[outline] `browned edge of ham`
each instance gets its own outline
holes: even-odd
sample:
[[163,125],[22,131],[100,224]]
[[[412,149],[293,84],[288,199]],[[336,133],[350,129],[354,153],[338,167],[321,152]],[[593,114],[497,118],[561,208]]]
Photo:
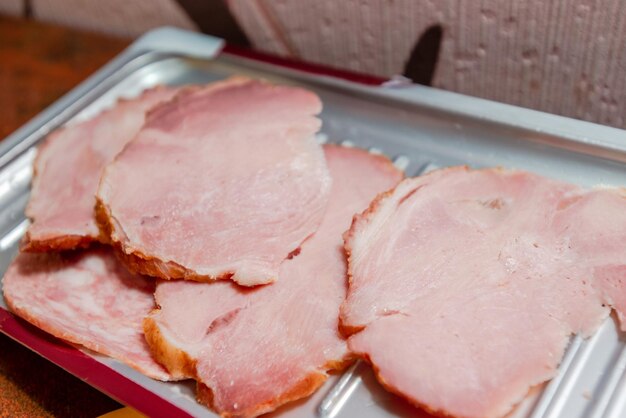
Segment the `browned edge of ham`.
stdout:
[[99,198],[96,198],[95,215],[101,234],[109,245],[111,245],[118,258],[126,267],[130,271],[134,273],[167,280],[178,279],[206,282],[217,280],[227,279],[234,273],[230,272],[226,272],[222,275],[217,277],[201,275],[192,270],[172,261],[163,261],[156,257],[146,255],[137,250],[127,253],[122,243],[118,241],[112,241],[111,239],[113,228],[112,219],[109,212],[106,207]]
[[[387,199],[396,194],[396,189],[394,189],[375,198],[368,208],[360,214],[354,217],[351,227],[344,235],[344,246],[348,259],[348,280],[350,287],[354,282],[353,272],[353,249],[351,245],[355,240],[362,228],[366,228],[372,219],[379,214],[381,208],[387,203]],[[381,369],[370,356],[370,352],[357,350],[354,354],[369,363],[372,367],[377,379],[386,390],[399,396],[413,405],[426,411],[431,414],[444,417],[452,416],[445,410],[428,404],[428,399],[418,399],[412,396],[410,392],[407,388],[401,389],[402,386],[397,387],[392,383],[386,380]],[[611,292],[619,292],[618,290],[607,288],[605,284],[603,289],[601,284],[594,288],[597,293],[597,299],[596,304],[603,308],[607,306],[616,310],[620,320],[622,329],[624,329],[623,316],[622,309],[620,305],[625,299],[619,300],[619,295],[612,296]],[[342,305],[340,316],[340,328],[343,334],[348,337],[358,333],[368,327],[368,323],[349,323],[350,318],[347,298]],[[574,195],[570,197],[566,197],[562,200],[564,209],[574,204],[579,200],[583,201],[589,196],[592,200],[598,196],[609,196],[611,192],[607,192],[596,190],[586,191],[582,189],[577,190],[571,184]],[[462,172],[473,171],[466,166],[459,166],[442,169],[435,172],[435,176],[444,176],[446,173],[458,171]],[[399,207],[402,202],[410,197],[419,190],[423,186],[418,186],[396,202]],[[623,220],[626,218],[615,219],[615,231],[620,231],[625,232]],[[600,324],[595,324],[596,329],[592,326],[577,331],[589,337],[589,332],[594,332]],[[626,199],[625,189],[615,188],[615,196]],[[578,222],[584,221],[589,224],[596,225],[591,217],[587,216],[578,218]],[[583,236],[588,237],[593,243],[593,234],[588,234],[589,228],[583,228]],[[487,171],[506,173],[509,171],[499,167],[490,169]],[[528,392],[535,390],[537,381],[533,383],[529,382]],[[608,222],[601,222],[599,228],[610,228]],[[607,209],[615,211],[617,206],[612,206],[607,203]],[[616,277],[612,278],[618,282],[612,285],[617,286],[623,282]],[[563,183],[554,181],[554,185],[566,185],[569,183]],[[466,416],[461,412],[457,411],[454,416]],[[389,215],[389,212],[381,214],[384,220]],[[515,406],[521,399],[517,399],[510,405]],[[614,262],[619,263],[623,258],[618,257]],[[626,273],[622,264],[620,272]],[[602,244],[598,243],[597,245],[602,249]],[[623,204],[626,208],[626,201],[622,201]],[[613,256],[620,253],[612,252]],[[579,225],[576,221],[573,225],[578,226]],[[600,230],[599,236],[604,236]],[[440,232],[445,235],[445,230]],[[536,243],[534,248],[539,248]],[[601,314],[598,319],[603,319]],[[573,334],[577,330],[573,328]],[[585,284],[584,278],[581,283]],[[378,356],[380,353],[373,352]],[[419,264],[414,267],[419,268]],[[401,184],[397,189],[400,190]],[[585,260],[580,262],[584,264]],[[427,376],[425,381],[428,382]]]
[[[350,228],[345,231],[343,235],[344,245],[344,250],[346,254],[347,264],[347,280],[349,289],[352,282],[351,259],[352,250],[350,244],[353,235],[356,233],[357,225],[362,222],[366,223],[371,217],[375,215],[379,207],[386,199],[394,194],[395,187],[385,192],[379,194],[362,213],[354,215]],[[436,409],[409,396],[394,386],[388,383],[383,377],[380,370],[367,353],[351,353],[355,358],[363,360],[369,364],[377,380],[385,390],[397,396],[415,407],[424,411],[434,417],[447,418],[454,418],[454,416],[440,410]],[[346,301],[340,306],[339,325],[339,330],[343,336],[347,339],[351,336],[365,329],[366,325],[354,326],[347,324],[342,313]],[[454,167],[451,169],[458,169],[469,170],[468,166]],[[159,357],[155,356],[158,362]]]
[[[58,221],[58,209],[46,209],[43,214],[41,210],[33,212],[33,201],[45,198],[46,190],[40,190],[39,184],[43,175],[40,169],[47,170],[43,160],[53,165],[64,161],[66,156],[58,146],[59,142],[71,147],[77,147],[76,141],[79,141],[78,147],[80,154],[72,154],[72,159],[79,155],[84,158],[95,159],[87,171],[78,174],[96,182],[95,188],[100,176],[99,171],[105,168],[100,163],[106,164],[108,159],[113,159],[117,153],[134,135],[140,126],[137,122],[144,119],[144,113],[160,102],[169,100],[176,93],[176,89],[159,85],[143,91],[139,96],[132,98],[119,98],[112,107],[106,109],[91,118],[73,125],[60,127],[48,135],[38,147],[34,163],[30,198],[25,212],[32,222],[20,243],[20,251],[37,252],[59,251],[88,248],[94,242],[106,243],[108,239],[98,229],[93,216],[90,224],[82,225],[78,219],[64,225],[71,230],[63,232],[61,227],[56,226],[52,229],[46,221],[40,221],[39,216],[51,216]],[[93,210],[95,189],[90,192],[81,189],[82,194],[67,202],[73,211],[79,210],[82,215]],[[128,118],[122,122],[122,127],[111,133],[118,136],[108,138],[101,128],[114,123],[120,117]],[[89,147],[90,145],[103,146],[102,142],[108,140],[107,153],[99,154]],[[76,173],[62,173],[66,176],[73,177]],[[74,170],[73,166],[67,164],[67,170]],[[49,155],[56,150],[59,154],[55,156]],[[33,235],[32,228],[37,228],[37,233]],[[63,177],[63,184],[70,179]],[[72,188],[72,183],[64,186]],[[91,133],[92,138],[84,137]],[[129,126],[129,120],[134,122]],[[62,197],[54,196],[58,200]],[[86,187],[83,183],[80,187]]]
[[[143,321],[144,334],[153,355],[158,362],[166,367],[172,376],[182,379],[187,379],[194,378],[196,373],[195,371],[196,363],[194,359],[190,357],[187,353],[169,342],[162,334],[160,328],[152,316],[146,316]],[[157,307],[154,311],[156,313],[161,308]]]
[[[157,362],[166,368],[174,380],[191,379],[196,379],[196,397],[199,402],[216,411],[213,392],[210,387],[199,381],[196,371],[196,360],[190,357],[185,351],[180,349],[170,342],[162,333],[158,324],[150,315],[143,320],[144,335],[154,357]],[[218,414],[225,418],[242,418],[255,417],[275,410],[281,406],[300,399],[308,397],[324,384],[329,376],[319,371],[312,371],[289,390],[274,398],[267,400],[260,404],[255,405],[254,409],[235,413],[222,411]],[[329,361],[319,369],[331,374],[341,372],[351,365],[357,359],[348,351],[345,357],[339,360]]]
[[[96,221],[101,234],[106,242],[114,248],[119,258],[131,272],[168,280],[173,279],[181,279],[202,282],[209,282],[231,278],[242,285],[249,286],[271,283],[276,277],[265,277],[253,280],[250,284],[237,280],[238,269],[233,267],[223,269],[215,274],[200,273],[192,266],[184,265],[178,260],[150,253],[144,248],[138,248],[132,243],[128,242],[124,229],[99,191],[96,195],[95,214]],[[196,86],[183,89],[169,101],[156,106],[148,112],[147,120],[152,119],[157,120],[165,110],[176,108],[178,102],[182,102],[184,97],[198,91],[205,95],[210,95],[231,88],[235,88],[246,85],[271,85],[264,81],[235,76],[224,80],[212,83],[206,86]],[[290,248],[289,252],[284,255],[285,259],[289,259],[298,253],[303,242],[311,236],[312,232],[299,241],[295,248]],[[106,170],[100,182],[100,190],[106,176]],[[123,151],[113,161],[112,165],[122,157]],[[132,146],[133,141],[127,145]]]
[[[362,213],[354,215],[350,228],[345,231],[343,235],[344,245],[344,250],[346,255],[347,265],[347,280],[348,288],[350,288],[353,278],[351,267],[351,260],[352,250],[349,244],[353,235],[355,234],[356,226],[359,222],[366,222],[369,218],[375,214],[380,204],[395,192],[395,188],[393,188],[376,196],[367,208]],[[345,338],[349,338],[350,336],[363,330],[366,326],[354,326],[346,323],[342,313],[346,302],[344,301],[340,307],[339,324],[339,330]]]
[[[289,391],[282,394],[278,397],[257,406],[258,410],[271,412],[283,405],[312,395],[327,379],[327,375],[317,372],[312,372]],[[197,388],[197,395],[198,401],[214,409],[213,402],[213,393],[210,388],[202,383],[198,383]],[[223,412],[219,414],[224,418],[234,418],[255,417],[259,415],[255,412],[248,414],[232,414],[227,412]],[[344,369],[344,367],[333,369],[327,368],[327,372],[338,372]],[[346,364],[350,364],[348,361]]]
[[[112,247],[119,260],[133,273],[164,279],[181,279],[199,281],[208,281],[228,278],[233,273],[227,273],[222,277],[211,277],[199,275],[192,270],[188,269],[173,261],[164,261],[154,257],[146,255],[139,251],[127,252],[119,240],[113,239],[115,227],[110,212],[96,193],[95,199],[96,201],[94,211],[96,223],[100,231],[101,242],[106,243]],[[247,83],[251,79],[241,76],[233,76],[225,80],[212,83],[211,88],[216,90],[234,85]],[[195,90],[201,90],[203,85],[183,87],[167,103],[172,103],[178,101],[180,94]],[[161,106],[157,105],[147,112],[146,119],[153,113],[158,112]]]
[[[317,364],[313,369],[307,362],[307,373],[302,374],[302,378],[274,397],[257,399],[258,403],[242,405],[224,409],[226,399],[221,398],[221,406],[215,403],[213,389],[204,383],[199,359],[184,350],[187,350],[165,325],[159,317],[160,306],[149,316],[144,319],[144,334],[155,358],[176,378],[194,378],[197,382],[197,399],[224,417],[252,417],[272,411],[282,405],[311,395],[326,381],[328,374],[343,370],[355,361],[355,356],[346,350],[339,358],[326,358],[324,365]],[[286,264],[304,262],[308,264],[320,256],[316,250],[321,244],[320,239],[335,243],[338,256],[342,251],[341,235],[356,210],[362,209],[376,193],[393,186],[403,178],[402,174],[387,158],[370,154],[363,150],[343,148],[335,145],[324,145],[332,176],[349,177],[348,169],[356,169],[355,178],[368,178],[368,173],[377,179],[364,187],[365,180],[343,182],[334,177],[334,199],[329,205],[335,216],[326,217],[322,223],[321,230],[303,245],[302,253],[291,260],[285,261]],[[253,309],[255,298],[264,295],[258,292],[270,291],[269,297],[277,297],[283,293],[272,294],[271,290],[276,287],[289,288],[288,276],[268,287],[251,290],[239,288],[251,293],[242,296],[250,298],[250,306],[244,309]],[[346,195],[348,199],[353,197],[355,202],[362,202],[348,206],[348,211],[338,209],[344,207],[339,199],[346,194],[341,191],[345,189],[352,191],[353,187],[355,192]],[[225,316],[219,316],[211,322],[210,330],[216,322],[218,327],[229,327],[228,308],[224,306]],[[339,278],[345,277],[345,259],[342,254],[337,260],[342,259],[339,271],[343,271]],[[220,284],[181,283],[181,285],[207,286],[211,289]],[[337,337],[341,340],[336,313],[334,327]],[[214,379],[215,389],[221,389],[219,377]],[[336,264],[335,257],[329,257],[327,263]],[[221,357],[210,356],[211,362],[218,361]],[[321,252],[327,257],[336,250]],[[228,398],[231,402],[238,402],[238,398]],[[334,282],[333,275],[324,279]],[[161,283],[167,287],[175,283]],[[282,366],[288,371],[289,363]],[[324,286],[324,281],[320,278],[320,286]],[[280,363],[270,362],[274,367]],[[342,301],[337,300],[337,309]],[[354,158],[356,166],[351,165]],[[208,303],[209,299],[201,299]]]
[[33,240],[27,230],[20,244],[20,251],[29,252],[38,252],[63,251],[77,249],[83,249],[88,248],[93,242],[106,242],[104,237],[100,235],[96,236],[68,235],[42,240]]

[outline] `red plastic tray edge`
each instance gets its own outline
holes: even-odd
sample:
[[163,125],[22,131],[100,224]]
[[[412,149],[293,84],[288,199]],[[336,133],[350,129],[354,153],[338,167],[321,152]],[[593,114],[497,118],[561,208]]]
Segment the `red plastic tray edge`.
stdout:
[[333,77],[371,86],[377,86],[389,80],[380,77],[349,71],[329,67],[308,62],[296,61],[292,59],[269,54],[226,44],[221,53],[229,54],[262,62],[305,72],[316,75]]
[[78,349],[44,332],[16,317],[5,309],[0,308],[0,331],[82,380],[122,403],[133,407],[151,417],[190,417],[192,416],[158,395],[148,390],[84,353]]

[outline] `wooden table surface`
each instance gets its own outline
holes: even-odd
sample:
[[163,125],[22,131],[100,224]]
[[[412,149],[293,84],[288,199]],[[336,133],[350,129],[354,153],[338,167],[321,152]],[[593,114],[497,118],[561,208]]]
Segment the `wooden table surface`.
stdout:
[[[0,138],[4,138],[99,68],[127,46],[131,41],[106,37],[34,22],[30,20],[19,20],[0,16]],[[0,333],[0,418],[39,417],[95,417],[120,407],[118,403],[99,392],[95,389]]]

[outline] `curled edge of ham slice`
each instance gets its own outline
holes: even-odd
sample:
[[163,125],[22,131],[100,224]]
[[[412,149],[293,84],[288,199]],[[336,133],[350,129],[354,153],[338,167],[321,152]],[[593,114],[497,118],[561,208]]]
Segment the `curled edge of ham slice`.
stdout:
[[[343,236],[349,261],[349,295],[341,308],[340,320],[342,331],[349,336],[348,344],[353,353],[371,364],[380,383],[389,391],[407,400],[414,405],[436,415],[466,417],[502,417],[521,401],[531,388],[553,377],[571,335],[577,333],[588,338],[609,314],[611,307],[617,311],[621,329],[625,331],[626,286],[626,189],[597,189],[585,191],[575,186],[550,180],[528,173],[498,169],[470,170],[466,167],[452,167],[403,181],[393,190],[375,199],[368,209],[354,219],[352,226]],[[377,273],[376,267],[363,259],[365,255],[378,262],[410,245],[410,233],[387,236],[385,224],[396,217],[404,221],[408,219],[400,206],[427,195],[421,218],[439,222],[449,216],[461,225],[463,213],[471,212],[468,232],[479,224],[487,231],[509,221],[506,214],[508,205],[516,206],[515,196],[499,196],[489,190],[476,201],[471,195],[472,184],[462,185],[464,176],[471,175],[488,184],[491,176],[509,181],[512,188],[537,187],[542,194],[526,196],[531,204],[520,207],[528,209],[534,200],[554,206],[545,211],[550,219],[537,236],[548,230],[551,235],[543,241],[525,235],[526,228],[519,237],[505,242],[501,249],[503,267],[514,274],[522,272],[527,261],[539,272],[553,261],[552,256],[565,254],[562,259],[570,262],[553,270],[563,279],[545,299],[559,301],[556,308],[547,310],[550,321],[529,311],[527,321],[537,324],[533,332],[500,328],[486,320],[474,325],[481,328],[475,335],[491,335],[491,339],[476,346],[467,340],[470,326],[445,317],[454,317],[454,311],[442,308],[456,296],[432,292],[424,304],[432,303],[431,309],[415,308],[415,302],[403,297],[416,290],[400,286],[398,292],[375,291],[374,302],[362,290],[368,280],[394,288],[393,278],[385,275],[402,274],[402,270],[383,263]],[[486,355],[493,368],[508,367],[496,350],[486,349],[499,341],[517,341],[508,350],[514,354],[534,333],[543,335],[543,344],[526,344],[530,372],[512,368],[507,382],[500,382],[491,394],[482,390],[478,396],[460,392],[446,393],[446,388],[453,389],[464,381],[475,381],[478,386],[491,372],[473,370],[465,377],[462,372],[475,361],[479,363]],[[427,206],[445,192],[429,185],[455,177],[461,179],[455,208],[439,205]],[[460,316],[471,313],[472,297],[483,298],[485,293],[474,295],[469,288],[466,302],[456,305]],[[439,234],[451,240],[464,240],[455,233],[464,228],[440,228]],[[380,248],[372,255],[366,247],[378,245],[377,240],[387,241],[392,248]],[[528,228],[528,219],[512,217],[511,229],[521,225]],[[543,244],[558,246],[542,259]],[[440,356],[448,350],[459,358],[474,359],[465,361]],[[435,370],[446,370],[448,362],[457,366],[440,377]],[[482,308],[499,309],[495,298]],[[452,264],[461,254],[454,252],[446,264]],[[475,256],[467,262],[481,263],[484,259]],[[508,288],[505,280],[492,288]],[[444,285],[453,290],[460,285],[455,282]],[[463,241],[467,249],[480,244]],[[437,290],[437,282],[429,283],[428,288]],[[431,254],[426,263],[437,259],[437,254]],[[485,212],[500,212],[504,214],[485,216]],[[441,240],[430,243],[440,248]],[[415,265],[413,270],[417,275],[421,268]],[[447,187],[458,187],[452,180]],[[472,269],[463,270],[472,277]],[[444,347],[461,347],[450,351]]]
[[[209,278],[204,275],[197,274],[194,270],[186,267],[172,260],[164,260],[153,255],[149,255],[127,243],[128,238],[119,224],[112,215],[110,207],[106,203],[102,191],[98,190],[95,199],[95,219],[99,229],[100,235],[107,243],[113,247],[118,258],[131,271],[138,274],[159,278],[166,280],[175,279],[181,279],[197,281],[205,281]],[[234,76],[225,80],[211,83],[204,87],[205,91],[209,94],[214,91],[247,83],[249,79],[245,77]],[[152,109],[145,119],[155,118],[154,114],[161,113],[169,107],[173,105],[183,96],[203,88],[199,86],[191,86],[180,90],[171,100],[168,106],[160,106],[163,110]],[[213,279],[217,280],[227,278],[233,272],[225,272],[222,276]],[[98,189],[102,189],[102,178]],[[112,162],[115,162],[115,157]]]
[[158,86],[147,90],[137,97],[129,99],[122,98],[111,108],[107,109],[90,119],[73,125],[64,126],[51,133],[38,148],[35,160],[31,196],[25,212],[31,222],[20,247],[21,251],[40,252],[85,248],[95,241],[104,242],[107,238],[101,235],[95,220],[94,207],[96,202],[94,198],[103,169],[137,133],[143,124],[146,112],[156,104],[168,100],[175,94],[176,90],[165,86]]
[[[310,396],[325,383],[329,375],[343,370],[353,363],[354,359],[347,350],[342,358],[330,361],[311,370],[287,390],[274,397],[266,398],[257,403],[244,406],[233,402],[228,406],[222,405],[215,395],[215,388],[201,381],[198,371],[198,360],[183,349],[179,348],[180,340],[168,330],[159,325],[153,317],[147,317],[144,323],[144,331],[154,356],[168,371],[176,379],[196,379],[196,396],[197,400],[224,418],[246,418],[255,417],[274,411],[284,405]],[[217,316],[212,322],[218,323],[224,319]],[[199,283],[203,285],[220,285],[220,283],[211,284]],[[255,367],[253,363],[248,367]],[[189,285],[195,285],[192,281]]]
[[[224,417],[251,417],[272,411],[284,404],[310,395],[326,380],[329,372],[341,370],[353,361],[338,330],[338,312],[346,291],[346,263],[341,236],[354,214],[359,212],[379,193],[389,189],[402,179],[402,173],[386,158],[370,154],[362,150],[325,144],[324,150],[333,181],[330,200],[326,213],[318,231],[304,243],[300,254],[282,264],[278,282],[250,290],[229,282],[201,283],[176,281],[160,282],[154,297],[159,307],[144,320],[144,332],[156,359],[166,366],[172,375],[179,378],[193,378],[198,381],[197,398]],[[272,386],[269,396],[265,388]]]
[[[109,183],[111,177],[120,177],[117,166],[124,165],[129,166],[130,157],[126,155],[152,145],[176,148],[178,144],[162,139],[172,130],[181,129],[182,120],[190,116],[183,114],[187,106],[192,113],[206,112],[211,115],[223,112],[222,105],[211,96],[234,90],[239,97],[243,95],[237,90],[250,89],[249,98],[263,90],[281,92],[294,100],[293,108],[284,107],[283,101],[272,97],[269,103],[261,107],[279,108],[281,113],[298,114],[300,124],[285,124],[280,132],[272,134],[276,138],[281,138],[287,134],[294,134],[298,139],[299,145],[290,144],[289,148],[298,148],[297,154],[290,163],[291,174],[287,179],[307,177],[309,182],[317,187],[315,191],[304,194],[298,189],[299,202],[295,205],[280,204],[281,208],[302,205],[304,201],[312,207],[305,220],[300,221],[300,234],[291,231],[283,241],[290,241],[289,249],[281,253],[280,262],[298,253],[302,243],[313,234],[321,219],[330,188],[330,179],[321,148],[313,137],[321,122],[316,116],[321,110],[321,102],[315,94],[299,88],[284,86],[276,86],[262,81],[236,76],[200,87],[196,86],[183,89],[170,101],[157,106],[150,111],[142,130],[104,171],[96,198],[96,219],[102,234],[116,250],[119,257],[132,272],[164,279],[182,279],[202,282],[229,279],[243,286],[254,286],[273,282],[276,278],[277,267],[280,263],[277,259],[267,263],[267,254],[248,254],[239,259],[231,259],[232,252],[223,256],[229,261],[218,260],[213,264],[205,261],[206,256],[214,253],[226,245],[216,238],[217,249],[206,251],[206,245],[197,245],[196,241],[189,243],[188,250],[182,251],[180,243],[192,240],[189,236],[178,239],[174,247],[180,257],[185,258],[184,263],[161,243],[174,241],[172,237],[146,238],[149,234],[159,235],[163,232],[146,231],[134,225],[125,229],[120,216],[115,210],[111,202],[116,191]],[[241,163],[240,158],[259,144],[248,144],[248,148],[228,158],[229,164]],[[258,243],[254,248],[266,248],[270,242],[281,241],[275,237],[265,237],[262,245]],[[149,217],[144,212],[141,218],[160,219],[171,215],[162,213]],[[163,228],[173,228],[172,222],[188,222],[189,219],[172,219]],[[225,119],[232,120],[236,113],[231,108]],[[294,223],[294,209],[285,217]],[[247,122],[238,121],[236,127],[247,126]],[[219,156],[219,149],[213,149],[210,155]],[[263,124],[271,127],[277,124],[276,120]],[[202,258],[205,265],[190,262]],[[258,167],[258,173],[263,173],[268,167]],[[211,232],[201,232],[196,235],[211,236]],[[285,242],[271,245],[283,248]],[[198,256],[199,248],[204,248],[202,257]],[[271,164],[285,165],[283,160]],[[249,114],[255,113],[256,109],[248,109]],[[145,242],[153,242],[152,249]],[[213,123],[220,118],[212,117]],[[225,215],[217,214],[216,219]],[[190,125],[186,119],[184,125]],[[255,124],[259,121],[253,117]],[[267,135],[264,129],[262,135]]]
[[123,268],[108,248],[93,248],[69,253],[20,253],[8,268],[2,282],[5,301],[12,312],[39,328],[61,339],[116,359],[152,378],[164,381],[177,380],[155,361],[145,341],[142,324],[143,319],[154,307],[154,280],[131,274]]

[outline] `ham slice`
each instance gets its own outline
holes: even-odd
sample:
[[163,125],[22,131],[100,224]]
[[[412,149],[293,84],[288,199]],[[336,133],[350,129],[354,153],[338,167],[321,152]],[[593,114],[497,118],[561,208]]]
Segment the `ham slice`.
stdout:
[[316,234],[304,243],[300,254],[281,265],[278,283],[251,290],[224,281],[210,284],[179,281],[162,282],[157,286],[156,299],[159,308],[145,320],[145,336],[157,358],[177,377],[192,377],[198,380],[198,398],[223,416],[254,416],[270,411],[287,402],[307,396],[324,382],[328,371],[341,368],[349,359],[345,342],[338,332],[338,311],[346,291],[346,265],[341,235],[349,225],[353,214],[364,209],[375,195],[392,187],[401,179],[401,174],[383,157],[371,155],[364,151],[326,145],[325,152],[333,182],[329,206]]
[[147,91],[135,99],[121,100],[112,108],[85,122],[61,128],[49,135],[39,149],[34,167],[35,175],[33,180],[31,198],[25,213],[32,221],[22,245],[22,250],[33,251],[64,250],[87,246],[91,242],[99,240],[99,231],[94,217],[95,195],[104,166],[109,163],[128,141],[136,135],[144,121],[146,111],[156,104],[170,98],[176,90],[163,87],[158,87]]
[[321,123],[315,116],[322,109],[318,96],[299,88],[280,86],[235,77],[206,87],[183,90],[173,101],[160,105],[150,113],[142,130],[105,170],[98,193],[98,217],[101,224],[132,270],[165,279],[181,278],[203,282],[227,277],[246,287],[275,281],[280,263],[299,248],[300,244],[315,231],[322,218],[328,199],[330,179],[321,148],[313,137]]
[[170,374],[153,359],[143,336],[142,320],[154,307],[153,295],[155,282],[129,273],[122,267],[109,250],[93,249],[78,253],[20,253],[10,266],[3,279],[3,291],[6,302],[11,311],[41,329],[57,337],[117,359],[153,378],[161,380],[172,380]]
[[530,387],[552,378],[572,334],[591,335],[609,314],[611,305],[623,315],[626,297],[626,192],[615,190],[583,191],[575,186],[550,180],[525,172],[493,169],[473,171],[466,168],[450,168],[404,181],[392,192],[374,201],[368,210],[356,218],[345,238],[345,248],[349,255],[350,284],[347,298],[341,309],[341,326],[350,333],[349,349],[373,364],[379,380],[386,388],[435,413],[452,416],[489,418],[503,416],[526,395]]

